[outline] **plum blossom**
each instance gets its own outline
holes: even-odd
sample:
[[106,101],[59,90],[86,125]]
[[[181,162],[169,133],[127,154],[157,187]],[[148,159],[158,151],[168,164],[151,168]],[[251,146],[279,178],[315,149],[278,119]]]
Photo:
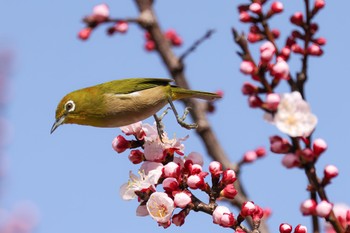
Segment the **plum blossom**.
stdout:
[[223,206],[217,206],[214,211],[212,217],[213,215],[213,222],[220,225],[220,226],[227,227],[234,225],[235,221],[234,216],[227,207]]
[[287,134],[292,137],[306,137],[310,135],[315,128],[317,123],[317,117],[312,113],[308,104],[302,97],[300,93],[295,91],[295,92],[283,94],[283,95],[277,109],[277,111],[272,121],[280,131]]
[[155,192],[151,194],[149,199],[146,204],[148,212],[149,212],[150,216],[154,219],[159,223],[165,223],[169,222],[170,219],[175,208],[174,206],[174,202],[166,193],[160,192]]

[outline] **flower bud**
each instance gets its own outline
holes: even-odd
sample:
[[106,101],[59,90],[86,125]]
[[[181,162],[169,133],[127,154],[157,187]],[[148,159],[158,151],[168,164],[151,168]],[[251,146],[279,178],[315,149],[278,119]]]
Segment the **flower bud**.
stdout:
[[280,137],[280,136],[274,135],[276,136],[272,136],[269,138],[270,142],[270,150],[275,153],[283,154],[284,153],[288,153],[290,151],[291,147],[291,146],[287,139],[283,138]]
[[291,49],[294,53],[303,54],[304,54],[305,51],[304,50],[301,46],[300,48],[300,45],[299,45],[295,43],[295,45],[294,43],[291,47]]
[[130,161],[134,164],[138,164],[144,161],[144,153],[142,151],[138,150],[131,150],[129,155],[128,157]]
[[192,175],[196,174],[200,174],[202,171],[202,166],[198,164],[194,164],[190,166],[190,174]]
[[301,212],[304,216],[311,215],[315,214],[317,204],[315,200],[311,199],[307,199],[309,200],[305,200],[300,206],[300,210]]
[[224,227],[229,227],[234,225],[236,221],[234,218],[234,216],[227,207],[223,206],[217,206],[213,212],[212,217],[213,215],[213,221],[214,223]]
[[254,43],[262,40],[265,37],[260,33],[255,33],[249,32],[247,36],[247,40],[251,43]]
[[83,29],[79,31],[78,36],[78,38],[82,40],[86,40],[90,37],[92,30],[93,29],[89,27],[87,28],[83,28]]
[[146,41],[144,48],[148,51],[153,51],[155,48],[155,42],[153,40],[150,40]]
[[255,206],[255,210],[252,214],[251,216],[252,216],[253,221],[260,221],[264,216],[264,210],[260,207],[256,205]]
[[241,208],[240,216],[241,214],[244,218],[245,217],[249,216],[253,214],[256,208],[255,203],[251,201],[246,201],[248,202],[244,202]]
[[337,167],[333,165],[327,165],[324,170],[324,174],[325,178],[329,180],[330,179],[334,178],[334,177],[338,176],[339,172]]
[[275,93],[270,93],[266,95],[266,103],[265,101],[266,108],[272,111],[277,111],[277,108],[280,102],[280,95]]
[[184,211],[180,211],[178,214],[174,214],[172,218],[172,223],[176,225],[177,226],[182,226],[184,224],[186,215]]
[[274,13],[281,13],[283,11],[283,7],[284,8],[282,3],[278,1],[276,1],[272,3],[271,7],[271,11]]
[[246,22],[250,22],[251,21],[251,17],[247,11],[242,11],[241,13],[240,11],[239,17],[240,21],[246,23]]
[[310,45],[307,49],[308,54],[316,56],[321,56],[323,53],[323,51],[318,44],[314,43],[315,44]]
[[334,205],[324,200],[322,201],[321,202],[317,204],[316,209],[316,214],[320,217],[328,217],[332,210],[333,206]]
[[244,162],[249,163],[254,162],[257,158],[258,157],[255,151],[248,151],[244,153],[243,160]]
[[201,189],[205,187],[205,185],[204,178],[197,174],[193,175],[190,175],[187,180],[187,184],[190,188],[195,189]]
[[272,29],[271,32],[272,33],[274,38],[277,39],[280,37],[280,31],[277,29]]
[[255,71],[255,66],[253,62],[249,61],[242,61],[241,65],[240,66],[240,71],[245,74],[253,74]]
[[289,58],[291,51],[291,49],[287,47],[283,47],[281,51],[280,50],[280,55],[278,55],[284,58],[284,60],[287,60]]
[[184,191],[183,192],[179,192],[174,195],[174,203],[177,207],[184,208],[190,203],[191,203],[191,198],[190,193],[188,193]]
[[292,17],[290,19],[291,22],[296,25],[301,26],[303,23],[303,13],[301,12],[298,12],[294,13]]
[[325,1],[323,0],[316,0],[314,4],[314,8],[318,10],[323,8],[325,5]]
[[252,95],[248,97],[248,103],[251,108],[256,108],[261,107],[263,103],[261,99],[256,95]]
[[249,10],[252,11],[254,13],[258,14],[262,13],[262,7],[260,3],[252,3],[251,5],[250,3]]
[[261,146],[261,147],[256,148],[255,151],[258,157],[259,158],[264,157],[266,155],[266,151],[264,147]]
[[209,165],[209,170],[212,176],[218,177],[219,176],[223,173],[222,166],[222,164],[221,163],[216,161],[212,161]]
[[223,177],[221,182],[226,185],[229,184],[231,184],[237,180],[236,174],[233,170],[229,169],[228,169],[223,172]]
[[307,233],[307,229],[306,226],[304,226],[300,224],[298,224],[295,229],[294,232],[295,233]]
[[131,146],[131,145],[130,141],[126,140],[123,136],[120,135],[116,137],[112,142],[112,146],[115,151],[119,153],[121,153],[125,151],[125,150],[130,148]]
[[306,148],[301,151],[299,151],[298,155],[302,157],[304,160],[309,162],[313,161],[316,157],[313,151],[309,148]]
[[179,177],[180,173],[180,166],[177,164],[173,162],[170,162],[165,165],[164,164],[163,171],[164,177],[172,177],[176,178]]
[[125,21],[118,21],[114,26],[115,31],[121,33],[126,33],[128,30],[128,23]]
[[235,188],[233,184],[229,184],[227,185],[226,185],[224,189],[220,192],[220,196],[230,199],[232,199],[236,196],[238,192]]
[[324,140],[319,138],[320,139],[315,139],[313,143],[313,150],[315,154],[315,155],[319,156],[321,154],[327,149],[327,145],[325,141]]
[[292,226],[286,223],[281,223],[279,229],[280,233],[291,233],[292,229]]
[[249,82],[244,82],[244,83],[241,90],[244,96],[245,95],[250,95],[254,94],[258,92],[258,87],[254,85]]
[[262,61],[263,62],[270,62],[274,55],[276,50],[274,45],[269,41],[260,46],[260,58]]
[[286,63],[287,62],[280,57],[276,59],[278,60],[277,61],[276,63],[272,68],[272,74],[275,78],[282,79],[286,79],[286,81],[289,77],[289,65]]
[[284,167],[285,166],[287,168],[292,168],[300,165],[300,162],[299,157],[292,153],[288,153],[290,154],[286,154],[282,159],[282,163]]
[[203,158],[201,154],[197,152],[191,152],[186,158],[186,160],[191,160],[193,164],[197,164],[203,166]]
[[168,192],[171,193],[174,191],[178,190],[179,188],[179,184],[177,180],[178,179],[176,179],[172,177],[168,177],[170,178],[165,178],[162,183],[163,189]]
[[314,42],[319,45],[321,45],[321,46],[326,44],[326,39],[324,37],[320,37],[316,39],[315,38]]

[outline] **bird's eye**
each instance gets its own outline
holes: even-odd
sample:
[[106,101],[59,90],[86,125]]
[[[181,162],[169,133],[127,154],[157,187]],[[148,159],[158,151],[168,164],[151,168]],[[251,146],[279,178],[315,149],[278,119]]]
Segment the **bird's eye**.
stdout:
[[69,100],[65,105],[65,109],[67,112],[71,112],[74,111],[75,107],[75,105],[73,101],[71,100]]

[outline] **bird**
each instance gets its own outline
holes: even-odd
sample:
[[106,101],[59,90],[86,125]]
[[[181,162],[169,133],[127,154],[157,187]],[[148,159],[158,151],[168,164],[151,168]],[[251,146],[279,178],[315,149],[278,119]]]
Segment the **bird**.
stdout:
[[[72,124],[85,125],[97,127],[119,127],[129,125],[148,118],[153,115],[156,121],[158,132],[161,137],[162,132],[161,119],[155,114],[168,104],[174,113],[178,123],[183,127],[189,129],[196,128],[197,123],[189,124],[184,122],[185,118],[188,113],[188,108],[185,109],[184,115],[180,117],[175,108],[173,101],[188,98],[197,98],[207,100],[213,100],[221,97],[219,94],[208,92],[185,89],[172,84],[173,79],[159,78],[127,78],[125,79],[115,80],[73,91],[62,98],[57,107],[55,117],[55,121],[51,129],[51,135],[61,124]],[[164,116],[166,112],[161,115]]]

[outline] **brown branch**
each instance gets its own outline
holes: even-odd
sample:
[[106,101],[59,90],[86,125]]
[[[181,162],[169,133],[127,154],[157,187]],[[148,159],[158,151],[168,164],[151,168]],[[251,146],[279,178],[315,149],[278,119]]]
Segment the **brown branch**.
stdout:
[[[173,52],[168,42],[164,36],[152,7],[153,0],[134,0],[140,12],[140,16],[139,18],[141,21],[140,26],[149,32],[156,45],[156,50],[160,56],[170,74],[178,86],[185,88],[190,89],[188,82],[184,73],[184,65],[176,55]],[[202,140],[206,148],[207,152],[213,159],[222,163],[224,167],[229,168],[235,168],[235,167],[228,158],[228,157],[215,134],[206,116],[206,104],[193,99],[187,99],[182,101],[187,106],[192,108],[191,115],[193,119],[198,125],[196,131]],[[239,194],[234,198],[236,199],[234,203],[239,209],[244,201],[248,200],[242,189],[240,183],[236,181],[236,188]],[[267,225],[263,222],[260,227],[262,232],[268,232]],[[252,222],[249,223],[252,227]]]

